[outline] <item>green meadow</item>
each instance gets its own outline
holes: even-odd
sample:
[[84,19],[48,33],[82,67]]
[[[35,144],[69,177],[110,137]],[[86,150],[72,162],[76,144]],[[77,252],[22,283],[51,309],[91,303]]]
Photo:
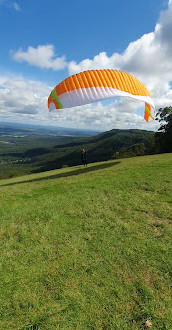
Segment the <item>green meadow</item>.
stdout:
[[172,239],[172,154],[157,155],[131,158],[90,164],[86,167],[78,166],[15,178],[0,181],[0,319],[0,329],[34,330],[73,329],[100,329],[135,330],[145,329],[146,320],[150,320],[152,329],[172,330],[172,314],[171,283],[170,274],[172,267],[171,243]]

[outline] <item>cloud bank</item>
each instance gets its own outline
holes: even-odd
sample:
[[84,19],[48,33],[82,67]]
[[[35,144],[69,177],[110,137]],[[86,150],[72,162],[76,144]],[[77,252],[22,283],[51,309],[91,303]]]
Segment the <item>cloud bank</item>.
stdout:
[[47,124],[48,112],[46,107],[47,105],[47,97],[50,90],[48,87],[37,81],[26,80],[21,77],[8,76],[0,76],[0,121],[7,121],[22,122],[34,120],[38,123]]

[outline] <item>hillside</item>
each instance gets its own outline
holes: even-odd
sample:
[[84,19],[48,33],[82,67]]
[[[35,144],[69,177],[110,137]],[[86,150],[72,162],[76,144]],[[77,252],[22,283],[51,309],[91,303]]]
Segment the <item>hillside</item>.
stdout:
[[115,329],[138,330],[145,329],[146,320],[151,320],[153,329],[171,330],[171,306],[170,283],[171,260],[170,251],[171,244],[172,196],[172,154],[157,155],[133,158],[91,164],[86,168],[79,166],[20,177],[0,181],[0,192],[1,196],[0,213],[1,224],[0,235],[0,293],[0,329],[24,329],[28,330],[45,329]]
[[[98,134],[97,131],[66,128],[56,127],[50,127],[38,125],[21,124],[13,123],[1,123],[0,126],[0,179],[3,179],[31,173],[33,171],[39,167],[41,161],[39,157],[43,155],[46,161],[49,155],[49,154],[54,152],[53,148],[57,145],[63,146],[62,145],[71,142],[76,139],[91,136]],[[57,149],[54,150],[57,152]]]
[[64,135],[55,135],[55,131],[37,130],[29,130],[25,129],[18,132],[14,131],[10,131],[5,134],[1,131],[0,140],[0,179],[26,174],[27,174],[60,168],[64,165],[73,166],[81,164],[81,151],[84,147],[88,152],[88,162],[91,163],[102,161],[110,160],[116,152],[120,151],[123,148],[132,148],[136,145],[141,143],[144,147],[144,153],[148,154],[152,153],[152,149],[154,134],[153,132],[138,130],[113,130],[89,137]]

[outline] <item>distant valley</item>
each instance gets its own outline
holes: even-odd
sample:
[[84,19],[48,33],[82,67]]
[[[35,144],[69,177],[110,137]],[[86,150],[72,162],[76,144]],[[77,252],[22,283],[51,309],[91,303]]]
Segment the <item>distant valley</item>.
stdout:
[[84,147],[88,152],[88,162],[90,163],[109,160],[122,155],[127,156],[150,154],[153,144],[154,132],[139,130],[118,130],[116,129],[101,133],[96,131],[71,129],[65,128],[35,126],[18,124],[1,123],[0,128],[0,178],[3,179],[16,176],[60,168],[64,166],[73,166],[81,164],[81,151]]

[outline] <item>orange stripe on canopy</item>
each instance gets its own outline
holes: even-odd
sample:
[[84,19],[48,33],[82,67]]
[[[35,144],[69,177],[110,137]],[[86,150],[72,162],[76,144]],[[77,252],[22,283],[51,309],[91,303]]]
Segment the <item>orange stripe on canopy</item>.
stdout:
[[121,91],[128,92],[134,95],[148,96],[152,97],[144,85],[136,78],[127,73],[121,71],[115,70],[89,70],[91,71],[86,71],[72,76],[66,79],[56,86],[56,91],[58,95],[77,89],[81,88],[96,87],[108,87],[121,90]]

